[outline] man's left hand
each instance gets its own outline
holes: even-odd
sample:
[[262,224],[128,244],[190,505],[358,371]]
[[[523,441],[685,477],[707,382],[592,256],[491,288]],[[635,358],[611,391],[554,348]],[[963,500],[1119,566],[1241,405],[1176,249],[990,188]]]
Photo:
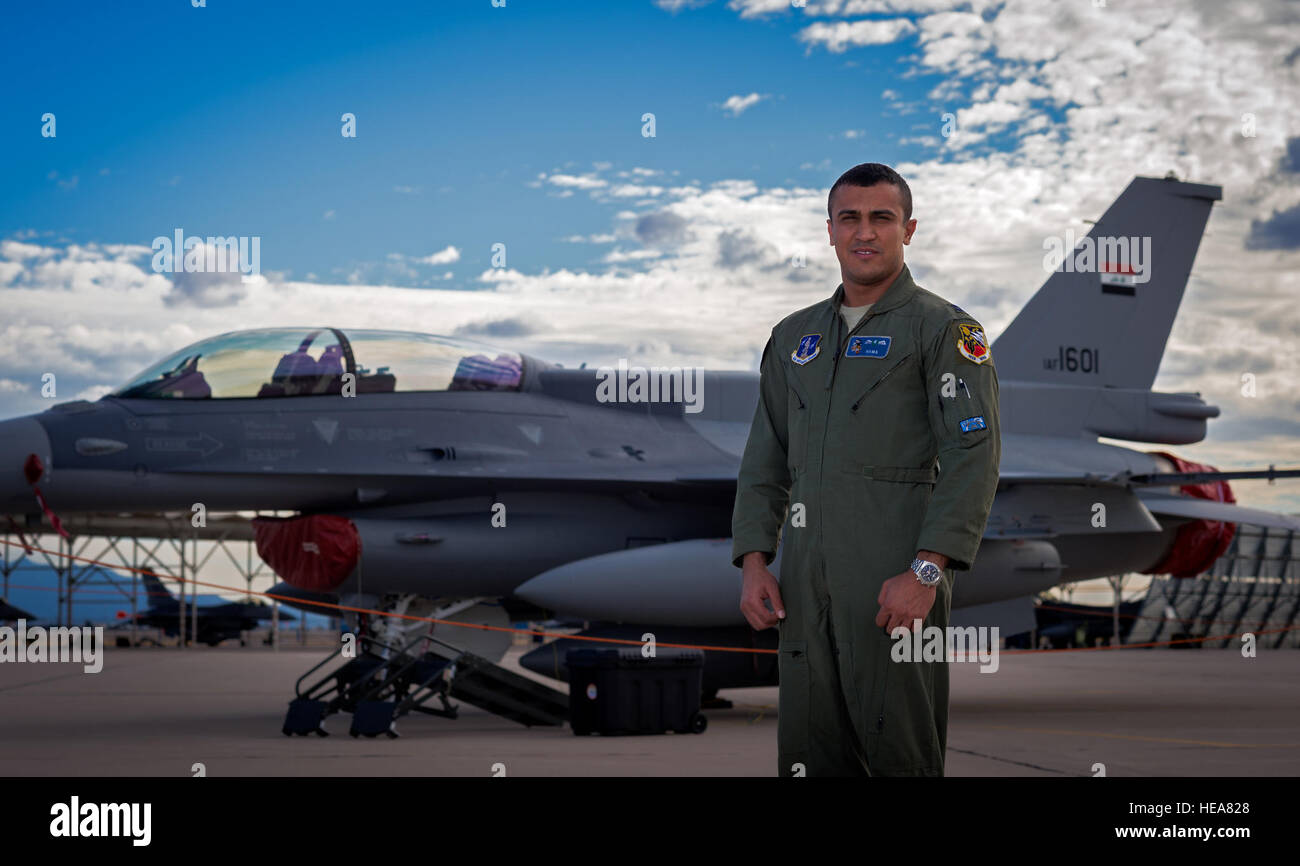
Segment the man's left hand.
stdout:
[[937,594],[937,587],[926,587],[918,581],[916,573],[909,569],[885,581],[877,600],[881,607],[875,621],[877,625],[885,628],[886,633],[892,635],[894,629],[900,626],[910,631],[916,619],[924,620],[934,604]]

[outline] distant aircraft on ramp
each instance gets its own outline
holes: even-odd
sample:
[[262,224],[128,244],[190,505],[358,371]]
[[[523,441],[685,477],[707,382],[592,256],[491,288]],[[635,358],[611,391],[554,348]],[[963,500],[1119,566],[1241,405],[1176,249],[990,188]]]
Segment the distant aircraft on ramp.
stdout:
[[[197,606],[192,615],[187,601],[185,617],[188,638],[198,643],[215,646],[228,639],[237,639],[244,645],[246,632],[257,629],[274,617],[273,609],[269,604],[254,602],[225,602]],[[155,575],[145,573],[142,577],[150,603],[148,609],[137,613],[133,619],[137,625],[161,629],[166,636],[176,637],[179,633],[180,602]],[[189,636],[189,625],[191,614],[197,623],[195,632]],[[280,621],[292,621],[294,617],[282,611],[278,617]],[[128,612],[125,616],[129,624],[131,616]]]

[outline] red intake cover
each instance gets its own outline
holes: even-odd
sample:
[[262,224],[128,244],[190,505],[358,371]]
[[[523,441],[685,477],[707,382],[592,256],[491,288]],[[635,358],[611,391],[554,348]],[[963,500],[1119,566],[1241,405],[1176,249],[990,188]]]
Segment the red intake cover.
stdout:
[[330,515],[313,515],[293,518],[253,518],[256,548],[260,556],[279,577],[294,587],[315,592],[329,592],[338,587],[355,567],[361,552],[360,536],[354,524],[346,518]]
[[[1193,520],[1180,527],[1172,547],[1164,559],[1142,573],[1153,574],[1170,574],[1174,577],[1194,577],[1210,569],[1216,559],[1225,552],[1235,534],[1236,525],[1228,522],[1201,520]],[[1180,492],[1184,495],[1220,502],[1235,503],[1235,499],[1227,480],[1202,483],[1181,485]],[[1175,472],[1217,472],[1215,467],[1185,460],[1167,452],[1155,451],[1149,453],[1166,458],[1173,463]]]

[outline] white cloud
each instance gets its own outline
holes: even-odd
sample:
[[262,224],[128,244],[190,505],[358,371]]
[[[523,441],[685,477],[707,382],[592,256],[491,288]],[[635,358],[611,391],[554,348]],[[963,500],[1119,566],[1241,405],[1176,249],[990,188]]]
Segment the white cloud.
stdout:
[[700,8],[709,4],[713,0],[654,0],[656,6],[669,12],[676,13],[684,9]]
[[443,249],[428,256],[417,258],[414,261],[425,264],[434,265],[443,265],[455,262],[460,259],[460,251],[455,246],[449,245]]
[[916,26],[907,18],[881,20],[865,20],[850,22],[816,22],[801,30],[797,37],[811,47],[821,46],[833,53],[842,53],[849,48],[870,45],[888,44],[896,41],[901,37],[916,31]]
[[728,8],[740,12],[741,18],[756,18],[779,13],[785,13],[791,11],[791,4],[786,0],[732,0],[728,4]]
[[51,256],[57,251],[53,248],[11,240],[0,242],[0,256],[11,261],[21,261],[33,258],[43,258]]
[[87,246],[97,247],[116,259],[130,260],[152,255],[153,251],[152,247],[138,244],[105,244],[99,245],[91,244]]
[[719,106],[734,117],[739,115],[760,101],[768,97],[768,95],[752,92],[746,95],[732,95]]
[[610,263],[618,263],[651,259],[660,257],[664,253],[660,250],[643,249],[629,251],[615,250],[608,253],[601,260]]
[[980,15],[964,12],[945,12],[925,16],[919,23],[919,40],[923,49],[923,63],[927,66],[944,68],[963,76],[970,76],[993,67],[992,61],[982,56],[991,46],[990,38],[991,28]]
[[556,173],[544,177],[547,183],[555,186],[588,190],[607,186],[608,182],[590,173],[582,175],[576,175]]
[[632,184],[619,184],[611,187],[608,191],[609,195],[618,198],[635,198],[660,196],[665,189],[660,186],[651,186]]
[[117,389],[121,383],[116,384],[97,384],[86,387],[76,394],[73,399],[91,401],[97,400],[101,397],[106,395]]

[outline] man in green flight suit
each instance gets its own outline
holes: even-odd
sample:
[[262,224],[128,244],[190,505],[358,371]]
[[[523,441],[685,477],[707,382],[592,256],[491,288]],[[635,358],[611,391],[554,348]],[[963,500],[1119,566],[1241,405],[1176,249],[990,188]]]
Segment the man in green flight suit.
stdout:
[[[998,381],[981,324],[962,309],[914,283],[902,255],[915,230],[910,190],[901,176],[887,166],[866,162],[841,175],[828,196],[828,235],[840,261],[842,282],[832,297],[789,315],[774,327],[762,355],[759,399],[739,473],[733,520],[733,563],[743,569],[742,611],[755,630],[779,626],[778,770],[780,775],[944,775],[950,673],[946,661],[891,661],[894,629],[909,641],[916,619],[947,632],[955,571],[971,569],[997,488],[1000,453]],[[781,582],[767,569],[782,544]]]

